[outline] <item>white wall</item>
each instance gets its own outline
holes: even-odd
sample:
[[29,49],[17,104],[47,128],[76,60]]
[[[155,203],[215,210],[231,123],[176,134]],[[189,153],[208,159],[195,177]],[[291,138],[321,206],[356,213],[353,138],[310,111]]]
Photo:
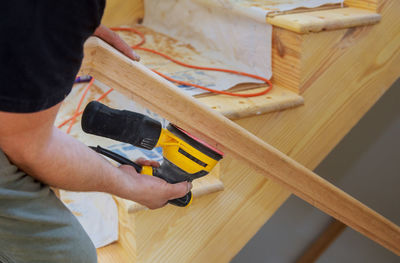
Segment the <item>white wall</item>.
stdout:
[[[316,169],[316,173],[325,178],[399,225],[400,225],[400,78],[351,131]],[[302,254],[304,250],[330,222],[331,218],[293,195],[239,253],[231,262],[237,263],[246,262],[269,262],[278,263],[293,262]],[[344,232],[319,259],[317,263],[349,262],[356,263],[383,262],[381,263],[400,262],[400,258],[356,232],[348,228]]]

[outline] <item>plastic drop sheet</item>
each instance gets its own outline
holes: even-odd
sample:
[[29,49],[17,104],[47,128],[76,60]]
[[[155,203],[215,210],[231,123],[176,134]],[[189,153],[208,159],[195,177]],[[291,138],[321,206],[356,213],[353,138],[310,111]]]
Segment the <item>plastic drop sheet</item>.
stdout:
[[60,190],[60,194],[61,200],[76,217],[92,241],[95,247],[98,248],[105,246],[117,240],[118,240],[118,210],[116,204],[111,195],[103,193],[93,192],[73,192]]
[[[321,5],[342,3],[344,0],[295,0],[271,1],[261,0],[257,1],[243,0],[144,0],[145,6],[145,13],[143,25],[154,30],[191,45],[204,56],[212,60],[228,69],[235,70],[270,78],[272,74],[271,63],[271,50],[272,26],[266,23],[266,17],[269,12],[287,11],[301,7],[316,7]],[[259,80],[241,76],[219,74],[214,80],[212,89],[226,90],[240,83],[260,83]],[[205,92],[198,89],[189,88],[185,90],[193,95]],[[170,76],[174,77],[174,72],[169,72]]]

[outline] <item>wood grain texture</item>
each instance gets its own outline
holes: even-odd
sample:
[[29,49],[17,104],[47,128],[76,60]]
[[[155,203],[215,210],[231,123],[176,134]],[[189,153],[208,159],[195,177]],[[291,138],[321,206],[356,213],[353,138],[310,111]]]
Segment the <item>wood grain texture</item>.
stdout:
[[[346,47],[354,44],[359,41],[364,37],[368,37],[369,31],[372,27],[368,26],[360,26],[362,27],[350,28],[347,31],[339,30],[339,32],[321,32],[302,35],[279,28],[274,27],[273,30],[272,56],[273,80],[275,84],[284,87],[302,95],[314,80],[309,77],[317,72],[322,72],[339,56],[346,55]],[[380,15],[375,15],[375,19],[381,19]],[[342,48],[338,48],[334,46],[339,44]],[[334,53],[329,51],[334,49]],[[346,31],[346,35],[342,34]]]
[[[136,251],[136,262],[226,262],[226,259],[221,258],[221,254],[225,257],[231,257],[229,252],[231,244],[243,239],[241,235],[256,234],[252,228],[253,224],[260,224],[258,218],[266,215],[270,216],[278,207],[274,205],[284,202],[285,196],[282,200],[282,188],[273,187],[274,183],[266,180],[260,176],[254,180],[242,181],[233,180],[224,191],[205,196],[194,200],[192,205],[186,209],[181,209],[169,206],[153,211],[145,210],[132,214],[121,214],[121,231],[120,242],[129,251]],[[220,234],[227,240],[222,243],[210,247],[210,242]],[[254,183],[262,184],[256,189],[268,194],[258,194],[248,186]],[[227,234],[224,226],[233,224],[237,226]],[[251,202],[253,204],[238,206],[230,204],[235,203],[245,203]],[[249,215],[249,220],[245,220],[237,213]],[[233,191],[243,187],[241,192]],[[227,252],[222,248],[227,246]],[[263,203],[267,206],[259,206]]]
[[272,82],[276,85],[282,87],[299,94],[302,94],[303,90],[301,90],[302,66],[302,45],[303,39],[302,35],[279,28],[274,27],[272,35],[272,50],[271,54],[272,58],[272,67],[273,71]]
[[374,12],[366,10],[354,8],[338,8],[328,10],[308,12],[293,14],[282,15],[271,17],[267,17],[267,22],[277,27],[284,28],[288,30],[303,34],[305,33],[318,32],[329,30],[334,30],[374,24],[380,22],[381,16]]
[[89,69],[84,67],[84,73],[91,75],[112,86],[128,96],[134,96],[136,101],[217,148],[243,162],[260,173],[285,187],[290,191],[309,203],[341,221],[392,251],[400,255],[400,228],[377,213],[315,174],[306,168],[244,129],[196,101],[191,97],[182,93],[174,85],[160,77],[140,64],[129,60],[99,39],[90,39],[86,45],[86,50],[96,50],[97,54],[93,61],[93,68]]
[[[219,95],[211,96],[210,95],[197,98],[197,100],[203,103],[212,109],[216,110],[231,120],[238,119],[251,116],[264,114],[270,112],[283,110],[298,106],[303,105],[304,101],[302,97],[296,93],[284,88],[274,85],[273,89],[263,96],[247,98],[240,98],[236,97]],[[253,93],[260,92],[266,88],[264,87],[244,91],[239,93],[247,93],[251,92]]]
[[338,236],[346,229],[346,225],[339,221],[333,220],[329,225],[313,243],[307,249],[304,253],[295,263],[312,263],[317,261],[317,260],[330,245],[331,243],[335,241]]
[[326,4],[321,6],[312,8],[304,8],[302,7],[291,10],[283,11],[274,11],[267,14],[268,17],[272,17],[281,15],[290,14],[302,13],[309,12],[326,10],[339,8],[344,7],[340,4]]
[[379,11],[380,4],[386,0],[345,0],[344,2],[346,6],[349,6],[364,9],[376,12]]
[[143,0],[131,0],[127,1],[113,0],[106,0],[106,6],[105,11],[102,20],[102,24],[103,24],[109,27],[124,25],[132,26],[136,24],[142,20],[144,16],[144,4]]
[[[382,21],[378,25],[352,30],[342,30],[300,36],[288,31],[291,37],[308,44],[297,48],[305,53],[304,59],[307,73],[307,88],[303,95],[305,100],[305,106],[294,108],[290,110],[241,119],[237,123],[309,168],[314,169],[332,149],[400,75],[399,24],[400,2],[395,0],[385,2],[382,11]],[[175,249],[170,247],[178,242],[192,245],[182,252],[190,260],[197,262],[228,262],[248,241],[286,199],[291,194],[279,185],[249,170],[247,166],[228,156],[221,162],[221,177],[226,189],[222,192],[195,200],[195,204],[202,211],[197,213],[182,213],[178,221],[167,220],[160,233],[166,233],[170,227],[172,232],[193,224],[193,220],[197,219],[195,231],[189,231],[174,238],[164,235],[151,250],[152,255],[166,255],[164,262],[176,262],[185,261]],[[139,218],[131,217],[132,224],[123,224],[131,231],[145,231],[153,226],[144,224],[145,216],[141,225],[145,230],[136,227],[135,222]],[[103,262],[136,262],[136,250],[126,250],[133,255],[130,261],[111,260]],[[165,209],[163,214],[157,214],[158,218],[166,216],[171,212],[179,214],[183,211]],[[124,235],[132,237],[127,245],[135,247],[136,239],[126,230]],[[281,30],[281,39],[286,38],[285,30]],[[150,255],[141,255],[143,259]],[[280,66],[285,66],[283,59]],[[153,211],[146,211],[151,216]],[[150,238],[144,241],[151,243]]]
[[130,258],[128,253],[126,252],[129,251],[125,249],[119,242],[116,242],[110,245],[97,249],[98,261],[99,262],[107,263],[118,262],[122,263],[125,262],[132,262],[132,258]]

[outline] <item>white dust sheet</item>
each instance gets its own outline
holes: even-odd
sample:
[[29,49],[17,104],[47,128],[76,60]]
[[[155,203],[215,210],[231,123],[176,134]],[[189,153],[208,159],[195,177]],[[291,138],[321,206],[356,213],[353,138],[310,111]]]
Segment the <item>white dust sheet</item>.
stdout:
[[118,209],[116,204],[111,195],[95,192],[73,192],[60,190],[60,195],[63,202],[71,211],[76,217],[92,241],[95,247],[98,248],[105,246],[117,240],[118,240]]
[[[272,26],[266,23],[266,17],[268,13],[292,10],[301,7],[316,7],[321,5],[342,3],[344,0],[299,0],[269,1],[261,0],[257,1],[241,0],[144,0],[145,6],[144,26],[167,35],[184,43],[190,44],[203,56],[216,62],[226,68],[240,71],[265,77],[269,79],[272,75],[271,64],[271,48]],[[247,82],[260,83],[260,81],[245,77],[222,74],[218,74],[213,83],[213,89],[226,90],[238,84]],[[184,90],[193,95],[205,92],[198,89],[189,88]],[[175,75],[170,71],[170,75]]]

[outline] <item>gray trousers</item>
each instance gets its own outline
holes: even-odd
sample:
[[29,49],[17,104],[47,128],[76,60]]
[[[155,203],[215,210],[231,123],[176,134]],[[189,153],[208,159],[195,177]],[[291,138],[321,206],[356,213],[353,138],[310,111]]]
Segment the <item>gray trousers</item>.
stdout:
[[10,163],[4,153],[0,149],[0,263],[12,262],[19,263],[29,262],[32,263],[48,263],[52,262],[65,263],[69,262],[80,263],[80,262],[89,263],[97,262],[97,258],[96,251],[91,241],[75,217],[62,203],[48,186],[43,184],[26,174]]

